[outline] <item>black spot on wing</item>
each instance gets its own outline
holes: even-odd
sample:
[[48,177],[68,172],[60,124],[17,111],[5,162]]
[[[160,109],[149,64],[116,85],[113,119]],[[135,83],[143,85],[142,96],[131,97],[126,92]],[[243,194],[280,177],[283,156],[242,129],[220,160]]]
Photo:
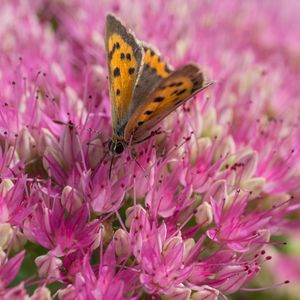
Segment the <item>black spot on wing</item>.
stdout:
[[128,72],[131,76],[135,71],[135,68],[129,68],[128,71]]
[[129,61],[131,61],[131,54],[129,53],[126,54],[126,59]]
[[120,54],[120,59],[123,60],[125,59],[125,54],[123,53]]
[[148,110],[143,113],[146,115],[150,115],[154,112],[152,111]]
[[120,89],[117,89],[116,91],[116,95],[119,96],[120,94]]
[[181,89],[183,90],[178,90],[176,94],[177,96],[181,95],[186,92],[186,89]]
[[137,126],[140,126],[144,124],[144,122],[143,121],[139,121],[137,124],[139,125]]
[[164,99],[164,97],[157,97],[154,99],[155,100],[153,101],[158,103],[163,101]]
[[120,45],[117,41],[113,46],[111,51],[109,53],[109,59],[111,60],[113,56],[116,49],[120,49]]
[[117,66],[113,71],[113,76],[116,77],[120,76],[120,70]]
[[184,83],[182,82],[174,82],[170,84],[169,87],[178,87],[182,85]]

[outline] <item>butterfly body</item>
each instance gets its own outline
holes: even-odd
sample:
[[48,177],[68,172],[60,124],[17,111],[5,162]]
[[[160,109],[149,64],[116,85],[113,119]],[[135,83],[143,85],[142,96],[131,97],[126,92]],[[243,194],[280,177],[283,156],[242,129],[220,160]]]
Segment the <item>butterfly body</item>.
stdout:
[[195,94],[209,85],[204,82],[203,74],[197,66],[189,64],[178,69],[174,70],[164,61],[162,61],[159,54],[151,47],[138,41],[134,36],[117,18],[112,15],[108,15],[106,23],[106,48],[108,61],[109,79],[109,87],[112,115],[113,136],[109,144],[109,149],[112,153],[121,154],[127,146],[136,144],[146,139],[150,132],[158,123],[179,106],[183,104]]

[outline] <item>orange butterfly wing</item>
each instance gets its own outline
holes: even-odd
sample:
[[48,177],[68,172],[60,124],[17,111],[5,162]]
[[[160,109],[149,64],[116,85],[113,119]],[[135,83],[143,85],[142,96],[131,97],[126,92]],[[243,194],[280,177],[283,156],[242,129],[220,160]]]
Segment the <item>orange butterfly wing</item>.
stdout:
[[140,45],[134,36],[123,26],[121,22],[111,15],[108,15],[106,22],[106,48],[108,59],[109,80],[110,86],[110,96],[112,112],[113,127],[115,134],[118,134],[122,125],[127,123],[128,117],[128,108],[133,95],[134,88],[140,74],[144,54],[142,45]]
[[188,65],[176,70],[163,80],[159,85],[140,106],[133,114],[130,118],[125,129],[124,138],[126,142],[130,142],[132,137],[132,143],[138,143],[139,140],[143,139],[154,126],[179,106],[181,105],[198,92],[208,86],[210,84],[205,84],[202,72],[201,72],[197,66],[193,65]]

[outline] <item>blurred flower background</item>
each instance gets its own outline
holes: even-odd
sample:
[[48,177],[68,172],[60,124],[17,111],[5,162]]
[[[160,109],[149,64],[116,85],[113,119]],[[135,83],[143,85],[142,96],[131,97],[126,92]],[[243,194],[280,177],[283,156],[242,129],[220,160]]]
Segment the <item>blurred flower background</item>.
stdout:
[[[300,128],[299,124],[300,102],[300,4],[298,0],[229,1],[187,0],[128,1],[44,0],[1,0],[0,5],[0,272],[0,299],[178,299],[267,299],[299,299],[300,267]],[[208,78],[216,82],[165,119],[160,127],[164,133],[136,147],[138,165],[127,150],[114,162],[110,179],[108,175],[110,162],[106,142],[111,135],[111,120],[104,38],[105,17],[109,13],[115,14],[142,40],[154,45],[174,67],[191,62],[199,64]]]

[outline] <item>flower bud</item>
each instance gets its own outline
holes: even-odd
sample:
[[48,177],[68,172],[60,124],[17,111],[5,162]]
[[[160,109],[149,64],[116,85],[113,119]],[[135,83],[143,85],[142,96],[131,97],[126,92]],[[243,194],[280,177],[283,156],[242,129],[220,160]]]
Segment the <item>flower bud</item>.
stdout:
[[201,290],[197,292],[192,295],[191,300],[217,300],[219,293],[219,291],[215,289],[208,286],[203,286],[201,287],[202,291]]
[[173,291],[167,295],[164,299],[171,300],[189,300],[190,298],[191,293],[191,289],[186,287],[182,287],[177,287],[171,290]]
[[232,154],[235,153],[236,149],[236,146],[233,138],[231,137],[233,136],[229,136],[222,140],[220,144],[216,149],[214,157],[216,161],[220,159],[220,157],[224,157]]
[[17,142],[16,148],[20,158],[26,162],[30,160],[36,156],[35,140],[34,139],[26,127],[23,127],[20,132],[18,137]]
[[195,242],[193,238],[189,238],[185,240],[184,243],[184,248],[183,259],[185,259],[189,254],[195,245]]
[[130,239],[128,233],[122,229],[119,229],[115,232],[114,237],[116,255],[119,257],[125,257],[129,256],[131,252],[131,248]]
[[111,222],[104,222],[102,225],[102,239],[104,246],[106,246],[112,241],[114,232],[112,226]]
[[25,243],[26,245],[27,240],[26,236],[20,231],[17,231],[13,240],[13,249],[16,253],[17,252],[21,251],[24,247]]
[[6,259],[6,254],[0,247],[0,268],[2,266]]
[[73,285],[68,285],[67,287],[58,291],[58,298],[61,300],[72,300],[77,298],[78,294],[76,290]]
[[47,147],[57,147],[58,144],[56,139],[54,135],[47,129],[46,128],[42,128],[40,134],[38,141],[38,150],[42,153],[44,153]]
[[263,177],[253,177],[255,178],[250,178],[245,180],[241,182],[241,188],[246,190],[247,191],[251,191],[252,193],[252,197],[255,197],[259,195],[262,191],[266,182],[266,179]]
[[51,299],[51,294],[49,289],[43,286],[38,288],[34,291],[34,292],[30,299],[31,300],[51,300],[52,298]]
[[81,207],[82,203],[82,199],[79,194],[78,191],[73,188],[69,186],[65,186],[65,187],[62,192],[61,199],[62,206],[66,209],[68,213],[72,214],[78,210]]
[[178,236],[177,236],[170,238],[165,244],[163,250],[164,255],[167,255],[170,250],[171,252],[173,248],[179,244],[183,243],[182,242],[182,238]]
[[59,278],[60,274],[59,268],[62,266],[62,261],[58,258],[50,254],[46,254],[38,257],[34,260],[38,268],[38,272],[40,277],[48,277]]
[[5,196],[10,189],[14,186],[13,182],[9,179],[3,179],[1,183],[0,184],[0,196],[3,197]]
[[206,202],[204,202],[198,206],[197,211],[195,215],[195,219],[197,224],[202,224],[200,225],[205,226],[211,224],[213,220],[213,216],[212,209],[210,204]]
[[[202,138],[197,138],[195,142],[191,144],[191,159],[192,163],[195,163],[199,155],[203,155],[212,145],[212,142],[210,137],[200,137]],[[178,148],[181,149],[181,148],[182,147]]]
[[[49,161],[56,161],[54,162],[58,164],[63,168],[65,167],[64,162],[60,152],[55,148],[51,147],[48,146],[45,151],[44,153],[43,160],[43,166],[45,170],[50,171],[49,168],[50,166]],[[47,174],[50,176],[51,176],[51,174]]]
[[146,213],[143,207],[139,205],[137,205],[133,207],[129,207],[126,211],[126,219],[125,223],[126,227],[130,228],[131,226],[131,224],[134,218],[139,217],[142,212]]
[[8,247],[13,235],[13,229],[12,229],[10,224],[8,223],[4,223],[0,224],[0,247],[4,250]]
[[258,160],[258,156],[257,152],[253,151],[252,151],[248,153],[247,153],[239,159],[237,163],[241,164],[243,165],[242,170],[241,176],[241,180],[244,180],[252,177],[255,173],[257,166]]
[[226,181],[224,180],[218,180],[211,185],[209,189],[206,193],[203,201],[206,202],[210,202],[210,198],[212,197],[216,202],[221,202],[222,200],[227,198],[227,190]]

